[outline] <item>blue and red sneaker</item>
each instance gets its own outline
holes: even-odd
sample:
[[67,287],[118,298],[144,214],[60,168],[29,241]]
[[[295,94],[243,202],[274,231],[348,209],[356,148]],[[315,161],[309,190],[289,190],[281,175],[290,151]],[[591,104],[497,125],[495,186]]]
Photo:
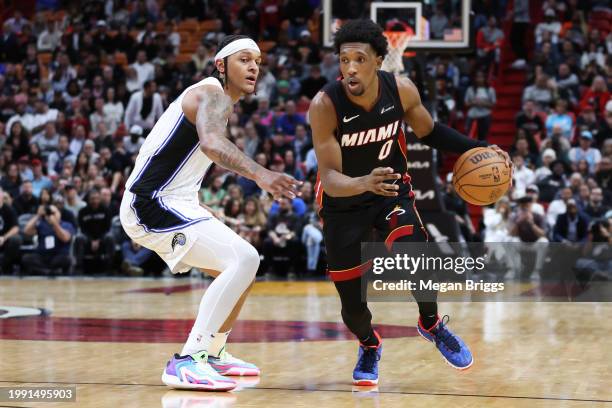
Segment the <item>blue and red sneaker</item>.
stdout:
[[379,342],[378,346],[367,346],[360,343],[358,354],[358,360],[353,373],[353,384],[360,386],[370,386],[378,384],[378,361],[380,360],[382,353],[382,341],[380,335],[374,330],[374,335],[378,338]]
[[208,363],[208,356],[205,350],[194,354],[183,356],[176,354],[173,357],[167,364],[162,376],[162,382],[171,388],[180,389],[186,389],[208,391],[228,391],[234,389],[238,384],[234,381],[220,375]]
[[425,329],[422,325],[421,319],[419,318],[417,329],[419,334],[425,339],[434,343],[448,364],[459,370],[464,370],[470,367],[473,363],[473,357],[470,351],[464,342],[456,335],[451,332],[447,326],[450,317],[446,314],[441,320],[438,316],[436,323],[429,329]]

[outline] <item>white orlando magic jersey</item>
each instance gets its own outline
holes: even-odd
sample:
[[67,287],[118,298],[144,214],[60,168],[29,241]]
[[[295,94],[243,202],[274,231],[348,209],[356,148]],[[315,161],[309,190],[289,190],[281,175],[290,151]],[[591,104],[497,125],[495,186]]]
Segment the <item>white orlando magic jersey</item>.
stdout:
[[134,168],[126,184],[127,190],[144,199],[155,199],[168,196],[185,199],[193,199],[197,201],[197,193],[200,188],[201,182],[212,162],[201,150],[198,136],[195,125],[190,122],[182,111],[182,101],[185,94],[191,89],[204,85],[213,85],[222,87],[219,81],[213,77],[209,77],[189,87],[174,101],[170,105],[157,122],[147,137],[138,154]]

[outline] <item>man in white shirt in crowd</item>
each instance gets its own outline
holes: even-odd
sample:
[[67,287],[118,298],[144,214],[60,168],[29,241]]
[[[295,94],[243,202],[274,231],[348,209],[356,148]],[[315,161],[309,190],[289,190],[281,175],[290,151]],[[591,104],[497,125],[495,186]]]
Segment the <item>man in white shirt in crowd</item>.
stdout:
[[567,209],[566,204],[569,199],[573,198],[573,193],[570,187],[566,187],[561,190],[560,194],[560,198],[553,200],[548,207],[546,215],[546,220],[549,227],[551,228],[555,225],[558,215],[565,213]]
[[130,66],[135,70],[137,75],[137,79],[141,88],[144,86],[145,82],[154,79],[154,73],[155,69],[152,63],[148,62],[146,52],[143,50],[139,50],[137,54],[136,61]]
[[153,81],[146,81],[142,91],[135,92],[130,98],[125,113],[124,122],[129,129],[135,124],[141,126],[146,134],[152,129],[154,125],[164,112],[163,102],[160,94],[156,92],[156,83]]
[[525,166],[523,157],[517,154],[515,154],[512,158],[514,166],[514,176],[515,196],[518,197],[524,196],[526,191],[527,186],[535,183],[535,175],[533,171],[526,166]]
[[574,170],[577,170],[580,161],[584,160],[588,163],[589,169],[589,173],[594,174],[602,157],[600,151],[596,148],[591,147],[593,136],[591,132],[587,130],[583,130],[580,135],[579,142],[579,146],[570,149],[568,156]]
[[138,125],[132,125],[129,132],[129,135],[123,137],[123,141],[125,150],[131,155],[138,153],[141,147],[145,140],[142,136],[143,134],[143,128]]

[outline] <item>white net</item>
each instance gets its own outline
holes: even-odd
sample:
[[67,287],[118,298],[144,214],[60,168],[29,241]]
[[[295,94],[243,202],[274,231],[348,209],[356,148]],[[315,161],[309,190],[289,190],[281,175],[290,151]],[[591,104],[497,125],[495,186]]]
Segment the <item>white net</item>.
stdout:
[[383,62],[382,67],[383,70],[397,74],[404,72],[403,55],[404,51],[413,36],[413,33],[402,31],[385,31],[384,34],[387,38],[389,46],[389,51]]

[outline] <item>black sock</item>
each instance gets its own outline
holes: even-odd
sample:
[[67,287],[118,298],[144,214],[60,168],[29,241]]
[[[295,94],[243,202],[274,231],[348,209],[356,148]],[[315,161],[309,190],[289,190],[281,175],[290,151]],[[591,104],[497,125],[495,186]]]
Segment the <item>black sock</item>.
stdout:
[[360,343],[368,347],[377,347],[380,343],[378,338],[375,334],[372,328],[370,328],[370,333],[367,337],[363,339],[359,339]]
[[431,328],[437,321],[437,302],[419,302],[418,304],[420,317],[422,326],[427,330]]

